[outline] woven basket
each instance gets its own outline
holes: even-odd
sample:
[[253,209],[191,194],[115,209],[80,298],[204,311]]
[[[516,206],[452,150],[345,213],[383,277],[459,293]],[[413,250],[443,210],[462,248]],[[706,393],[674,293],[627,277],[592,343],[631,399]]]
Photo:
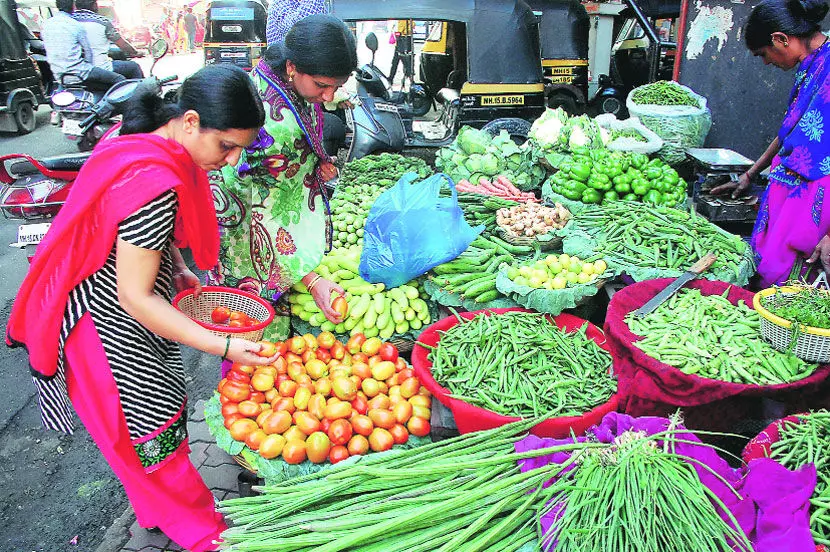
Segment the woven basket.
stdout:
[[497,226],[497,235],[503,240],[513,245],[526,246],[534,247],[538,245],[540,249],[545,251],[559,248],[563,242],[563,238],[560,236],[552,236],[551,239],[545,240],[540,240],[535,237],[516,236],[507,232],[506,230],[501,227]]
[[[784,319],[772,313],[762,305],[762,299],[774,302],[779,294],[796,293],[804,288],[789,286],[777,288],[769,288],[756,293],[753,299],[753,307],[761,316],[761,331],[763,338],[780,351],[789,351],[794,330],[792,322]],[[798,357],[806,361],[825,364],[830,362],[830,330],[800,325],[796,342],[792,352]]]
[[[214,286],[203,286],[201,295],[194,297],[193,290],[186,290],[176,295],[172,302],[173,306],[178,309],[203,327],[222,337],[230,336],[254,341],[258,341],[262,338],[265,328],[274,320],[275,314],[273,307],[265,300],[255,295],[233,288]],[[244,313],[251,319],[260,321],[257,325],[245,327],[233,327],[212,323],[211,312],[218,306],[224,306],[233,311],[239,311]]]

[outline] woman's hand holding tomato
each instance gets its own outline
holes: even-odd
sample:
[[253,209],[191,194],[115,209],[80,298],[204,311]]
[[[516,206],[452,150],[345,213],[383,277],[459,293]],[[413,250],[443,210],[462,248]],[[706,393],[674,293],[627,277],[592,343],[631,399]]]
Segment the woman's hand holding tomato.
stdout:
[[[234,362],[245,365],[266,365],[273,364],[279,355],[279,354],[269,357],[264,357],[259,354],[266,346],[262,344],[239,338],[231,338],[227,353],[225,358]],[[222,348],[224,351],[225,343],[223,339]]]
[[343,321],[343,317],[333,308],[332,295],[336,293],[342,296],[345,295],[345,290],[338,284],[326,279],[320,278],[311,290],[311,294],[317,306],[330,322],[337,324]]

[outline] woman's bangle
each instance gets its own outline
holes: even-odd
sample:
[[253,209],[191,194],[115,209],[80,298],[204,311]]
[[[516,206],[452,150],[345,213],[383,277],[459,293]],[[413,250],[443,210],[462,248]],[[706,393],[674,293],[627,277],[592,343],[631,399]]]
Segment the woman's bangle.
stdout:
[[224,352],[221,358],[225,360],[229,351],[231,341],[231,337],[230,336],[226,336],[226,344]]
[[314,287],[322,277],[318,275],[313,278],[311,282],[306,286],[309,292],[311,292]]

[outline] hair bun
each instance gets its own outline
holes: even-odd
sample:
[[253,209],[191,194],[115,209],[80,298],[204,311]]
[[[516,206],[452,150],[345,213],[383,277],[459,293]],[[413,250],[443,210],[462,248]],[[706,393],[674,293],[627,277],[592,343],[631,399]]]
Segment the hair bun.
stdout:
[[793,2],[806,21],[813,23],[820,23],[825,17],[830,9],[830,6],[823,0],[796,0]]

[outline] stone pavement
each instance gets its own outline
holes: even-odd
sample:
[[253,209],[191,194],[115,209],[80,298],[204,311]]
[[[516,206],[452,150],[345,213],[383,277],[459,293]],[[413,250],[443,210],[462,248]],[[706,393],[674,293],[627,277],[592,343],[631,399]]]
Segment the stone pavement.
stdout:
[[[217,446],[214,439],[209,432],[204,417],[205,400],[201,400],[195,404],[194,414],[188,422],[188,427],[192,461],[213,493],[217,500],[239,497],[237,476],[244,470],[228,454]],[[179,552],[184,550],[160,532],[143,529],[137,524],[132,508],[128,508],[114,523],[107,532],[101,545],[97,548],[95,552]]]

